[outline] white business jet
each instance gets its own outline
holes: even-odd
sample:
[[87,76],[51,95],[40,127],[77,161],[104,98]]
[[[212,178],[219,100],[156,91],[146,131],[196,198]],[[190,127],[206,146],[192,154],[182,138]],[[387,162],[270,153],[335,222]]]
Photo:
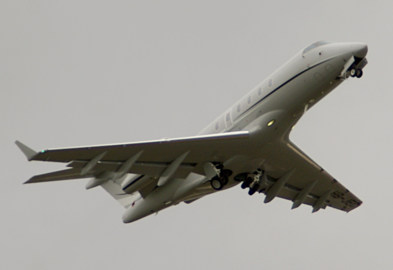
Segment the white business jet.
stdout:
[[32,183],[85,178],[91,178],[86,187],[88,189],[101,186],[121,204],[127,209],[123,215],[123,223],[129,223],[135,221],[181,202],[190,203],[210,194],[233,187],[241,183],[241,188],[248,189],[248,194],[263,193],[267,203],[278,197],[293,201],[292,208],[296,208],[303,204],[310,205],[313,213],[327,206],[348,212],[361,205],[361,201],[292,143],[289,138],[291,130],[304,113],[349,77],[361,77],[366,63],[367,45],[360,43],[338,43],[321,41],[313,44],[301,51],[211,123],[196,136],[152,141],[53,149],[37,152],[18,141],[15,142],[29,161],[44,161],[68,163],[68,169],[35,176],[29,179],[26,183]]

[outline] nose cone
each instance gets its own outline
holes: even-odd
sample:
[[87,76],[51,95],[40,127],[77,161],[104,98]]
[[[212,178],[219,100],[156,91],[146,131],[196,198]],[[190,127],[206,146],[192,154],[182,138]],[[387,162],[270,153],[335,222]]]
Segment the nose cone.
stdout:
[[355,57],[359,58],[363,58],[367,55],[368,49],[367,45],[363,43],[352,43],[351,46],[351,48],[353,52]]

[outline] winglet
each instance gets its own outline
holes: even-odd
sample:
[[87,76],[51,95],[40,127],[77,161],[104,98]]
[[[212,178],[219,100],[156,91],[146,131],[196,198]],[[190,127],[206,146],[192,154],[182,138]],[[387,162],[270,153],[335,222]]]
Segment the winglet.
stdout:
[[37,155],[37,152],[33,150],[19,141],[18,140],[14,142],[24,154],[27,158],[29,162],[30,161]]

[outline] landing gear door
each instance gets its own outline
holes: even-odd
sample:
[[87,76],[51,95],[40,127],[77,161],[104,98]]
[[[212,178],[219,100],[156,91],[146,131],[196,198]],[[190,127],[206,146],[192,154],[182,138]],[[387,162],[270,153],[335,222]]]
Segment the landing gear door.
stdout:
[[339,77],[345,78],[349,77],[348,76],[347,72],[348,70],[355,61],[354,57],[352,55],[351,58],[346,62],[342,71]]
[[225,117],[225,121],[226,129],[229,130],[232,126],[233,125],[232,118],[231,110],[230,110],[226,112]]

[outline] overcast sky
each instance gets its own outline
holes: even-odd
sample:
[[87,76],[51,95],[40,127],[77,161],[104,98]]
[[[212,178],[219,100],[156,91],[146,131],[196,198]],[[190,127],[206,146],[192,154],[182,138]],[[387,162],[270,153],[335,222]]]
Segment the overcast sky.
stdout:
[[[0,1],[0,84],[1,164],[3,178],[0,182],[0,208],[1,212],[0,241],[0,269],[296,269],[392,269],[393,230],[392,203],[393,181],[391,176],[393,95],[392,86],[392,3],[385,1],[95,1],[4,1]],[[29,163],[13,142],[17,139],[37,150],[49,148],[134,141],[194,135],[299,51],[317,40],[364,42],[369,46],[368,63],[361,79],[349,79],[306,114],[293,131],[291,140],[364,202],[362,206],[348,214],[332,209],[322,210],[313,215],[307,205],[291,211],[291,202],[279,199],[264,205],[264,195],[250,196],[238,186],[230,190],[206,197],[190,205],[181,204],[131,224],[124,225],[121,217],[124,209],[101,188],[85,191],[86,179],[42,184],[22,185],[30,176],[64,168],[63,164]]]

